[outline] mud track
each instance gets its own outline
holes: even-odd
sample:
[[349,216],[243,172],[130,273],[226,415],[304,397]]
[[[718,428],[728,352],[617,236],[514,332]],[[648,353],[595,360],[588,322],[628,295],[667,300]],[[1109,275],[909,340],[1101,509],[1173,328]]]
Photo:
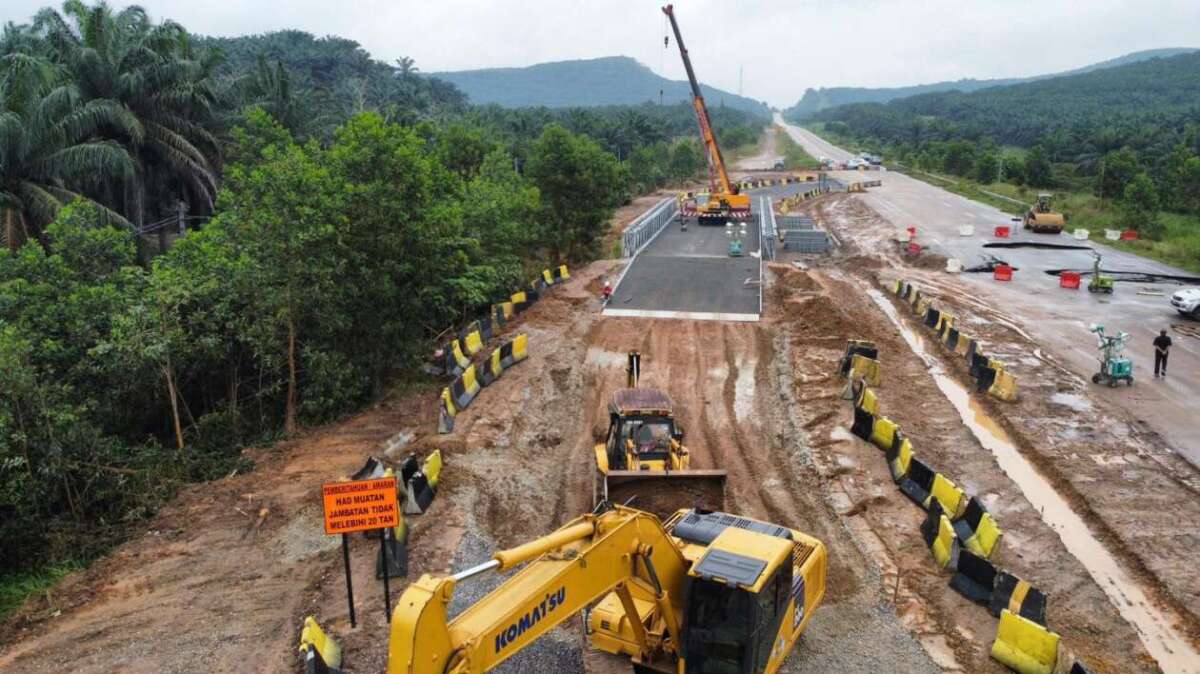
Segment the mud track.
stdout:
[[[295,642],[303,615],[314,614],[344,645],[346,672],[383,672],[387,638],[379,584],[373,578],[375,547],[360,537],[351,541],[359,626],[350,629],[337,539],[321,535],[318,484],[350,473],[393,437],[412,438],[402,451],[442,448],[447,466],[437,499],[426,514],[412,518],[410,578],[458,570],[487,559],[491,552],[545,534],[592,507],[594,437],[606,427],[608,396],[624,384],[625,353],[634,348],[643,353],[643,384],[664,389],[674,398],[695,467],[725,469],[727,510],[804,530],[826,542],[831,555],[826,600],[785,666],[785,672],[1004,671],[988,657],[996,620],[949,589],[918,534],[922,513],[895,489],[879,451],[847,434],[851,412],[834,369],[847,338],[871,338],[881,346],[884,380],[879,390],[883,412],[900,423],[923,457],[982,499],[1006,531],[996,559],[1050,594],[1049,622],[1096,672],[1155,671],[1137,635],[985,449],[969,433],[920,360],[867,297],[878,276],[921,274],[882,245],[893,228],[854,197],[836,196],[810,204],[811,214],[845,243],[842,252],[805,273],[780,264],[770,266],[765,320],[757,324],[601,318],[596,295],[617,261],[600,262],[579,270],[508,328],[530,334],[530,358],[481,393],[448,436],[435,435],[436,387],[400,391],[366,412],[251,454],[258,467],[253,472],[189,488],[146,527],[144,533],[86,571],[74,574],[0,628],[0,670],[16,672],[184,672],[202,666],[213,671],[298,672]],[[1016,321],[996,312],[978,314],[978,333],[1021,374],[1024,384],[1022,401],[1012,408],[986,407],[1045,459],[1133,559],[1141,559],[1147,578],[1163,579],[1163,602],[1194,605],[1195,575],[1186,573],[1198,539],[1180,515],[1195,507],[1196,479],[1119,412],[1087,398],[1081,383],[1030,347]],[[506,663],[500,671],[627,671],[627,666],[587,650],[576,618]],[[452,609],[460,610],[502,580],[491,575],[459,586]],[[1099,418],[1083,432],[1075,428],[1081,398]],[[939,286],[968,313],[972,298],[950,284]],[[1052,453],[1035,441],[1042,435],[1070,442]],[[254,516],[265,506],[269,514],[258,528]],[[1162,498],[1145,499],[1143,482]]]

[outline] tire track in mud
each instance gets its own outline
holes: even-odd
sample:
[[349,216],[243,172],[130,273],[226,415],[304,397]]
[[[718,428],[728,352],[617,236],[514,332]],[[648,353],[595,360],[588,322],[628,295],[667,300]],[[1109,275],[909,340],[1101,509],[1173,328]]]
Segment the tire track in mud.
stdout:
[[[874,339],[880,346],[885,378],[878,389],[884,414],[897,421],[933,466],[944,469],[968,491],[982,497],[1007,531],[996,556],[999,564],[1029,579],[1051,595],[1052,626],[1063,634],[1066,644],[1080,648],[1095,671],[1141,671],[1151,668],[1135,634],[1106,603],[1103,593],[1061,548],[1061,544],[997,466],[993,455],[970,437],[953,407],[942,397],[922,363],[887,320],[878,320],[877,309],[849,275],[839,270],[810,270],[827,295],[806,297],[802,303],[790,303],[782,296],[777,303],[792,313],[797,337],[805,349],[796,360],[797,373],[826,370],[835,364],[846,338]],[[986,654],[995,626],[992,618],[946,588],[947,576],[937,571],[917,531],[921,513],[895,490],[877,449],[845,433],[849,404],[831,398],[827,403],[807,405],[806,414],[815,416],[823,410],[838,409],[843,413],[812,424],[812,432],[830,435],[832,441],[816,443],[823,470],[857,507],[843,511],[843,517],[857,525],[864,540],[875,538],[879,543],[871,553],[897,582],[897,609],[912,629],[926,638],[937,638],[969,671],[1003,671]],[[814,386],[829,393],[808,397],[809,401],[830,398],[843,382],[839,379]],[[838,333],[842,338],[836,349],[820,332]],[[785,296],[792,282],[777,283]],[[785,278],[800,272],[773,270]],[[855,467],[843,473],[843,460]],[[834,312],[830,304],[847,310]]]
[[[823,480],[806,457],[808,439],[791,417],[782,387],[796,387],[775,346],[779,332],[772,326],[693,321],[602,318],[588,337],[589,347],[596,356],[588,359],[610,363],[596,369],[595,390],[584,395],[592,401],[590,422],[604,420],[603,406],[614,389],[623,386],[625,352],[636,347],[643,355],[642,386],[663,388],[675,401],[677,419],[688,433],[685,440],[697,468],[719,468],[728,471],[725,510],[806,531],[824,541],[830,553],[826,599],[784,672],[873,671],[933,672],[936,668],[890,610],[881,610],[882,584],[877,570],[854,542],[848,529],[824,498]],[[578,447],[590,457],[590,445]]]

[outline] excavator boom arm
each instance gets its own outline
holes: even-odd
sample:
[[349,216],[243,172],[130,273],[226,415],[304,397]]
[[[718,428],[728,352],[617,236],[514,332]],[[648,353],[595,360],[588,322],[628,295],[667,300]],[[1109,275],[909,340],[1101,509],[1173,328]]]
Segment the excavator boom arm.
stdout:
[[662,586],[667,624],[678,625],[682,614],[681,600],[688,566],[682,555],[656,517],[635,510],[618,507],[606,513],[580,517],[546,537],[498,554],[480,569],[505,571],[523,562],[530,561],[496,589],[450,621],[446,613],[457,583],[467,581],[467,572],[443,579],[426,575],[406,590],[392,616],[388,665],[388,674],[474,674],[492,669],[565,620],[613,590],[632,583],[650,583]]
[[724,194],[731,194],[733,190],[709,117],[703,96],[673,11],[673,5],[668,4],[661,9],[669,19],[686,70],[693,95],[693,106],[695,110],[700,131],[705,146],[711,189]]

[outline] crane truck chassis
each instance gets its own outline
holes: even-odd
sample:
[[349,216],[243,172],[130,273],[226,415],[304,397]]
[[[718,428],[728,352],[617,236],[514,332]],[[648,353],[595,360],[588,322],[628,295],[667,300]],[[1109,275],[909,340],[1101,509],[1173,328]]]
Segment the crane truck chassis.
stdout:
[[[445,578],[426,575],[406,589],[392,615],[387,674],[478,674],[492,669],[559,624],[596,603],[584,617],[592,647],[630,658],[636,672],[778,672],[823,598],[828,560],[824,544],[799,531],[725,513],[688,509],[678,511],[665,525],[651,513],[603,503],[595,512],[577,518],[547,536],[495,554],[490,561]],[[483,573],[508,571],[525,564],[502,584],[450,621],[446,613],[457,586]]]

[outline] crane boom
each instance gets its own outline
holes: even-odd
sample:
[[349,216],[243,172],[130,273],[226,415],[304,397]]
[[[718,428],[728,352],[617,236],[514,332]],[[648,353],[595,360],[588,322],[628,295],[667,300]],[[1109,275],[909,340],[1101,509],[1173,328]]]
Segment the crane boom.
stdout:
[[693,94],[693,105],[703,141],[705,145],[710,185],[710,189],[713,193],[732,194],[736,193],[730,180],[711,124],[703,96],[673,11],[673,5],[669,4],[661,9],[670,20],[672,28],[685,68]]
[[691,59],[683,42],[683,36],[680,32],[673,5],[667,5],[661,10],[671,21],[671,27],[679,47],[679,55],[683,57],[684,70],[688,71],[688,82],[691,86],[691,105],[696,111],[696,124],[700,126],[700,136],[704,143],[704,155],[708,168],[709,202],[701,208],[701,224],[706,216],[720,225],[729,215],[750,215],[750,199],[747,195],[738,193],[738,189],[730,179],[720,147],[717,143],[712,122],[708,118],[708,107],[704,105],[704,97],[701,93],[695,69],[691,67]]

